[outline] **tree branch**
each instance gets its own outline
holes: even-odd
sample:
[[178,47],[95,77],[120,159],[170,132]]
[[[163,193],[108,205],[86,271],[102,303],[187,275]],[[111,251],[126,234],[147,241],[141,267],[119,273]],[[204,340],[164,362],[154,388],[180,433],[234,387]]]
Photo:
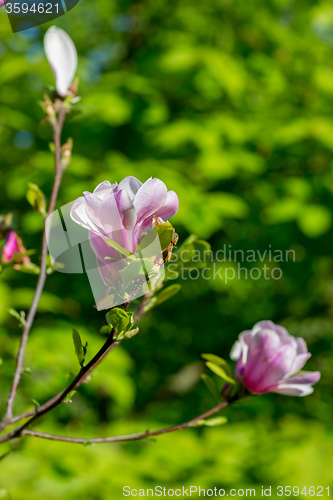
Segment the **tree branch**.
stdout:
[[[44,227],[42,239],[41,252],[40,272],[34,296],[27,318],[26,323],[23,329],[19,348],[16,361],[16,367],[10,392],[8,397],[5,414],[0,424],[0,433],[9,424],[12,422],[13,412],[13,407],[23,368],[24,356],[28,338],[37,310],[39,302],[45,283],[47,275],[46,272],[48,250],[47,245],[46,228]],[[66,114],[66,109],[62,107],[59,113],[57,122],[53,126],[53,137],[55,148],[55,173],[53,185],[49,203],[48,211],[46,217],[54,211],[63,173],[63,169],[61,163],[61,135]]]
[[36,409],[33,416],[23,424],[17,428],[1,437],[0,438],[0,443],[7,441],[20,436],[25,429],[42,416],[61,404],[68,394],[74,390],[82,381],[95,367],[99,363],[101,359],[105,357],[106,353],[109,352],[112,345],[115,347],[120,342],[114,342],[113,337],[115,332],[113,329],[106,341],[96,355],[91,360],[88,364],[82,367],[77,375],[71,383],[67,387],[67,388],[58,395]]
[[[85,373],[71,390],[75,390],[83,383],[85,378],[92,372],[115,347],[122,342],[118,341],[112,343],[94,365],[91,366],[89,370]],[[33,417],[36,413],[36,409],[33,409],[26,412],[16,416],[12,418],[11,423],[16,423],[26,418]],[[41,411],[48,409],[52,405],[60,398],[63,393],[62,391],[47,401],[38,408]]]
[[80,444],[91,444],[108,443],[140,440],[151,437],[181,430],[194,426],[198,421],[209,417],[217,413],[228,406],[229,402],[222,402],[204,413],[184,423],[174,426],[150,432],[138,433],[126,435],[115,436],[100,438],[93,438],[89,439],[68,437],[50,434],[37,431],[27,430],[22,430],[22,435],[32,436],[55,441],[59,441]]

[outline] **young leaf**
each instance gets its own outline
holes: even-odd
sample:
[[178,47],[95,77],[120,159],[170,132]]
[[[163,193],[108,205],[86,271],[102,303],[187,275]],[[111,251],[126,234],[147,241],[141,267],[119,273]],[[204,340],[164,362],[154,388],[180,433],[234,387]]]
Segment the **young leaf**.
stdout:
[[86,346],[83,346],[80,335],[77,330],[73,329],[72,333],[75,350],[78,361],[81,367],[85,366],[84,365],[86,350]]
[[14,309],[10,308],[8,312],[10,312],[8,313],[19,321],[19,326],[25,326],[26,324],[26,316],[24,311],[20,311],[20,313]]
[[106,314],[106,320],[109,325],[113,328],[114,328],[117,334],[119,335],[127,330],[128,327],[130,323],[130,318],[126,312],[122,308],[116,307],[112,309]]
[[25,263],[21,264],[18,270],[25,273],[29,274],[38,275],[40,274],[40,267],[37,265],[31,262],[27,263]]
[[100,328],[99,333],[102,335],[109,335],[112,329],[110,325],[104,325]]
[[150,257],[166,249],[170,244],[172,240],[174,229],[170,222],[166,221],[156,226],[147,233],[140,241],[138,246],[136,250],[139,253],[144,251],[145,257]]
[[159,239],[162,250],[165,250],[170,244],[172,240],[174,232],[174,229],[170,222],[167,221],[160,224],[159,224],[153,228],[158,234]]
[[76,393],[76,391],[74,390],[72,391],[67,395],[63,401],[63,403],[72,403],[72,398]]
[[218,416],[219,417],[214,417],[209,419],[205,419],[197,420],[193,425],[192,423],[191,427],[195,427],[208,426],[210,427],[223,425],[227,423],[227,419],[226,417]]
[[161,291],[156,297],[153,297],[151,301],[146,308],[146,310],[149,310],[158,305],[159,305],[168,300],[179,292],[181,288],[181,284],[174,284]]
[[217,365],[211,362],[206,362],[206,366],[217,375],[226,381],[232,384],[236,384],[236,382],[234,379],[227,375],[226,371],[220,366]]
[[26,195],[28,201],[33,208],[38,212],[45,216],[46,214],[46,202],[45,197],[43,193],[39,187],[35,184],[31,183],[28,183],[29,188]]
[[201,355],[203,357],[202,358],[215,364],[222,367],[227,374],[228,376],[232,377],[232,371],[230,366],[227,361],[226,361],[220,357],[213,354],[207,354],[205,353]]
[[35,399],[31,399],[31,400],[34,405],[36,410],[37,410],[40,405],[40,403]]
[[130,339],[136,335],[139,331],[139,330],[138,326],[137,328],[130,330],[126,331],[123,336],[124,339]]
[[202,374],[201,377],[202,380],[205,384],[208,389],[216,400],[218,401],[220,400],[215,384],[214,380],[208,375],[206,374]]

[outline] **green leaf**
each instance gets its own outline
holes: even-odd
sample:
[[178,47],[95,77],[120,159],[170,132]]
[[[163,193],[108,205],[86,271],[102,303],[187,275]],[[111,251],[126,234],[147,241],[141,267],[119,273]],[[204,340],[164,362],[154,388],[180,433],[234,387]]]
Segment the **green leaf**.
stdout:
[[34,405],[36,410],[40,405],[40,403],[35,399],[31,399],[31,400]]
[[191,427],[195,427],[208,426],[210,427],[223,425],[227,423],[227,418],[225,417],[219,416],[221,417],[215,417],[208,419],[203,419],[197,420],[193,425],[192,423]]
[[208,375],[206,374],[202,374],[201,377],[202,380],[205,384],[208,389],[216,400],[218,401],[220,400],[219,395],[216,388],[214,380]]
[[201,355],[203,359],[204,359],[213,363],[223,368],[225,372],[226,372],[228,376],[232,377],[233,373],[231,368],[227,361],[216,355],[212,354],[205,353]]
[[217,365],[211,362],[206,362],[206,366],[214,373],[227,382],[232,384],[236,384],[236,382],[234,379],[227,375],[226,371],[220,366]]
[[172,240],[174,232],[174,228],[170,222],[167,221],[160,224],[153,228],[157,233],[160,241],[160,243],[162,250],[165,250],[170,244]]
[[106,320],[109,325],[113,328],[114,328],[118,336],[119,335],[120,335],[127,330],[131,322],[131,318],[122,308],[116,307],[112,309],[106,314]]
[[158,295],[152,298],[150,303],[146,306],[146,311],[147,311],[158,305],[159,305],[168,300],[178,293],[181,289],[181,285],[179,284],[174,284],[161,291]]
[[26,197],[31,206],[38,212],[45,216],[46,214],[46,202],[45,197],[43,193],[39,187],[35,184],[31,183],[27,183],[29,187],[27,192]]
[[110,325],[104,325],[100,328],[99,333],[102,335],[108,335],[110,334],[112,329]]
[[135,336],[139,332],[139,328],[137,326],[137,328],[130,330],[126,331],[123,335],[123,338],[126,339],[130,339]]
[[26,316],[24,311],[20,311],[20,313],[14,309],[12,308],[11,307],[8,311],[10,315],[17,319],[19,321],[19,325],[21,326],[25,326],[26,324]]
[[72,403],[72,398],[76,393],[77,391],[74,390],[72,391],[68,394],[67,395],[63,401],[63,403],[69,404],[67,403]]
[[[158,225],[149,231],[141,240],[136,250],[137,253],[144,252],[144,256],[147,257],[155,255],[160,252],[165,250],[170,244],[174,233],[174,229],[172,225],[167,221]],[[156,246],[157,238],[159,238],[158,242],[158,246]],[[151,248],[151,252],[148,252],[149,247]]]
[[30,263],[26,263],[20,264],[20,268],[18,270],[25,273],[29,274],[38,275],[40,274],[40,267],[32,262],[28,262]]
[[74,345],[77,358],[80,365],[82,367],[84,366],[87,344],[83,346],[80,335],[77,330],[73,329],[72,332]]
[[124,248],[112,239],[107,239],[106,242],[106,244],[115,250],[116,250],[119,255],[120,253],[120,258],[129,257],[131,254],[131,252]]

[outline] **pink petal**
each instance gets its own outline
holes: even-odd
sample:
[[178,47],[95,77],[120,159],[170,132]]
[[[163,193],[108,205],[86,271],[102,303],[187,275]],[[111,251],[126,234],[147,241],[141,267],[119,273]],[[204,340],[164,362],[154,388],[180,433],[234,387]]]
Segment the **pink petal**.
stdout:
[[304,339],[300,337],[297,337],[296,340],[298,349],[297,350],[297,354],[304,354],[308,352],[307,345]]
[[135,197],[134,203],[137,213],[137,223],[141,222],[148,217],[152,217],[155,212],[165,204],[167,197],[167,189],[164,183],[158,179],[154,178],[147,181],[140,187]]
[[247,363],[245,369],[245,375],[244,380],[247,387],[254,392],[266,392],[267,388],[276,383],[289,373],[293,362],[295,358],[296,351],[293,345],[287,344],[280,344],[280,339],[277,333],[268,330],[264,330],[253,337],[249,348]]
[[166,200],[163,206],[156,211],[155,216],[160,217],[165,220],[169,219],[177,213],[179,206],[179,202],[177,194],[173,191],[168,191],[167,194]]
[[136,210],[133,204],[133,202],[128,192],[121,188],[117,195],[117,203],[118,207],[121,217],[124,228],[129,229],[133,229],[135,225],[137,218]]
[[319,371],[314,371],[316,372],[306,372],[300,373],[294,376],[289,378],[287,381],[283,381],[283,384],[305,384],[309,384],[313,385],[319,381],[321,375]]
[[311,357],[311,353],[303,353],[305,354],[301,354],[297,355],[295,359],[291,369],[290,372],[291,375],[298,372],[298,371],[302,369],[307,360]]
[[126,190],[130,197],[132,201],[133,201],[139,189],[142,185],[142,182],[133,176],[127,176],[129,177],[125,177],[120,183],[118,188]]

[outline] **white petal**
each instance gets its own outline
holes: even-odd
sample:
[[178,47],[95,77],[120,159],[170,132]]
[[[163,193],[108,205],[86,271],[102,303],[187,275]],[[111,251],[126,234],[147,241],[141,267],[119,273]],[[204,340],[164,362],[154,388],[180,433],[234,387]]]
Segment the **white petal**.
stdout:
[[275,392],[280,394],[294,396],[298,396],[302,397],[308,395],[312,393],[314,389],[310,385],[300,384],[280,384],[271,392]]
[[70,212],[70,216],[73,221],[86,229],[90,230],[96,233],[96,234],[100,234],[99,230],[93,222],[89,218],[86,211],[84,199],[82,196],[73,202]]
[[242,349],[241,344],[239,341],[236,341],[232,348],[230,353],[230,357],[233,361],[237,361],[240,357],[242,353]]
[[76,72],[78,59],[75,46],[72,40],[66,32],[59,28],[52,26],[46,33],[44,39],[44,48],[47,59],[54,75],[57,92],[63,97],[67,95],[69,87],[73,81]]
[[104,200],[110,195],[116,191],[118,186],[117,183],[112,184],[108,181],[106,180],[101,183],[94,189],[93,193],[98,196],[101,200]]

